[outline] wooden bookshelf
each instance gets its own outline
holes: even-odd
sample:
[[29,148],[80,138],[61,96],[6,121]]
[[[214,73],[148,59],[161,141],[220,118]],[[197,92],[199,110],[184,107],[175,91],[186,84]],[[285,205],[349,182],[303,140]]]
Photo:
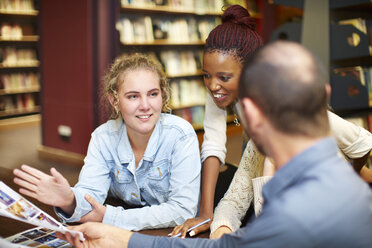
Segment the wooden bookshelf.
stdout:
[[194,73],[182,74],[169,74],[168,73],[167,78],[173,79],[174,78],[179,78],[194,77],[203,76],[203,74],[202,70],[198,70]]
[[40,63],[38,62],[40,61],[35,61],[31,62],[24,62],[13,64],[4,63],[0,63],[0,69],[4,69],[19,68],[19,69],[26,68],[38,68]]
[[[121,11],[126,12],[138,12],[146,14],[150,14],[157,13],[162,14],[183,15],[189,15],[208,16],[221,16],[223,12],[221,11],[209,11],[197,10],[193,9],[187,10],[166,6],[157,6],[153,5],[147,6],[139,6],[125,5],[121,7]],[[251,17],[259,19],[263,16],[259,13],[250,12]]]
[[138,43],[140,42],[126,43],[122,43],[123,45],[128,46],[202,46],[206,43],[205,42],[200,40],[198,41],[180,42],[176,42],[171,40],[163,39],[158,39],[160,40],[156,40],[153,42],[144,42]]
[[39,113],[40,111],[40,106],[34,106],[36,107],[28,108],[20,108],[3,111],[0,111],[0,117],[8,117],[22,115],[35,113]]
[[34,10],[27,11],[15,10],[8,10],[0,9],[0,15],[7,16],[24,17],[34,17],[38,16],[39,12],[40,11]]
[[[173,113],[182,117],[191,122],[196,130],[203,130],[202,124],[204,117],[205,91],[203,82],[202,61],[202,51],[205,44],[205,40],[209,33],[216,25],[220,24],[223,6],[216,6],[212,0],[209,4],[198,2],[198,7],[189,5],[173,7],[169,6],[160,6],[153,4],[134,5],[135,1],[131,3],[120,6],[116,27],[120,34],[119,49],[119,54],[129,54],[133,52],[139,52],[153,54],[162,63],[170,81],[170,86],[173,93],[171,100]],[[189,59],[184,64],[182,60],[186,57],[190,58],[191,54],[185,55],[185,53],[194,53],[195,66],[194,70],[183,70],[182,65],[188,64]],[[258,19],[262,17],[260,13],[256,13],[250,12],[251,16]],[[186,29],[172,34],[173,27]],[[143,30],[140,37],[136,36],[138,30]],[[188,95],[192,96],[192,99],[182,100]],[[191,86],[186,86],[184,82],[189,82]],[[181,92],[186,90],[191,90],[186,94]],[[199,87],[203,90],[194,90]],[[164,25],[168,26],[163,31]],[[187,37],[181,37],[187,33]],[[234,121],[230,118],[228,122]],[[204,92],[202,97],[201,92]],[[176,96],[177,99],[172,99]]]
[[0,42],[31,42],[35,42],[39,41],[39,36],[37,35],[27,35],[19,38],[5,37],[1,37],[0,35]]
[[[0,9],[0,25],[2,30],[6,30],[0,37],[0,47],[3,51],[0,66],[0,117],[2,120],[7,118],[20,117],[26,115],[37,113],[40,111],[39,100],[40,85],[38,73],[40,63],[37,56],[38,42],[40,38],[37,32],[39,10],[34,9],[37,0],[24,0],[20,6],[10,1],[7,4],[7,9]],[[10,9],[12,7],[15,9]]]
[[38,86],[26,87],[15,88],[5,89],[0,89],[0,95],[8,95],[13,94],[28,93],[39,92],[40,90],[40,86],[36,85]]

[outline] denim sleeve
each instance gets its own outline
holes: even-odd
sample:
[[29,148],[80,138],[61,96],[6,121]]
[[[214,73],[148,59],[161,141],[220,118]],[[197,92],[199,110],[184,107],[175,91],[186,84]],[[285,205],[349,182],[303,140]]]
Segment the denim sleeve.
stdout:
[[195,217],[197,211],[200,189],[200,177],[201,165],[197,138],[194,132],[180,138],[175,144],[172,151],[170,171],[169,188],[169,192],[166,201],[158,205],[146,206],[141,208],[129,209],[125,209],[121,207],[117,207],[107,206],[106,212],[103,221],[104,223],[120,227],[129,230],[137,230],[155,228],[163,228],[172,227],[181,224],[189,218]]
[[74,222],[79,221],[81,217],[85,215],[92,210],[91,205],[84,198],[85,194],[89,194],[96,200],[100,203],[103,204],[106,198],[107,194],[110,184],[110,169],[102,155],[99,140],[96,133],[93,133],[89,145],[87,155],[84,160],[84,165],[80,173],[78,182],[72,189],[75,196],[76,203],[76,207],[73,214],[71,216],[67,216],[63,211],[57,208],[55,210],[57,215],[61,218],[63,222]]
[[201,158],[203,163],[206,158],[211,156],[215,156],[219,159],[221,163],[225,163],[226,151],[226,125],[227,112],[224,110],[217,107],[209,93],[207,93],[205,109],[205,116],[203,124],[205,133],[204,135],[201,152]]

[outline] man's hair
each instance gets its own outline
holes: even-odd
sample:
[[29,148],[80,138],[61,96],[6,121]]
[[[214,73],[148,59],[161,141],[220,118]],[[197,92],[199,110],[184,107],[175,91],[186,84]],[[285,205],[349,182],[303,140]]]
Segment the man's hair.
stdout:
[[292,134],[297,134],[312,137],[320,137],[325,135],[329,132],[329,127],[327,113],[327,94],[325,88],[327,82],[324,69],[308,50],[296,43],[292,42],[279,41],[266,46],[255,53],[243,68],[239,84],[239,99],[247,97],[251,99],[261,110],[275,128],[283,133]]
[[256,21],[251,17],[246,9],[239,5],[232,5],[223,12],[222,19],[222,23],[213,29],[208,36],[204,49],[204,52],[213,52],[215,51],[229,54],[234,56],[239,62],[244,63],[254,51],[263,45],[263,42],[261,37],[256,30]]

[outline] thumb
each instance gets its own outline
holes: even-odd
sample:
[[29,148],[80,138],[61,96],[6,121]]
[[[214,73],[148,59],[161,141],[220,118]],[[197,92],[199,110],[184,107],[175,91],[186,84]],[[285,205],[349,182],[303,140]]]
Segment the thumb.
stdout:
[[210,222],[207,223],[196,228],[189,232],[190,237],[192,237],[196,235],[209,229],[210,225]]
[[54,177],[56,182],[60,184],[61,184],[65,181],[67,181],[63,176],[61,173],[59,173],[54,167],[50,169],[51,175]]
[[93,209],[98,208],[101,204],[97,201],[91,196],[88,194],[87,195],[86,193],[85,198],[91,205]]

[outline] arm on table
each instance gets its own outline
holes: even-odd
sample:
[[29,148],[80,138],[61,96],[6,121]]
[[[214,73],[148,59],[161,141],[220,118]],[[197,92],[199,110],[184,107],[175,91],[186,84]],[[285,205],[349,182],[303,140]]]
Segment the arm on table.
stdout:
[[[203,163],[202,172],[201,202],[200,205],[199,216],[195,218],[189,219],[182,225],[175,227],[170,235],[175,235],[181,232],[181,237],[186,237],[186,231],[191,227],[209,218],[213,219],[214,198],[216,185],[219,173],[220,165],[225,162],[226,152],[226,123],[227,115],[226,111],[217,107],[209,93],[206,94],[205,117],[203,124],[205,133],[201,152],[201,158]],[[208,230],[210,225],[210,221],[206,224],[193,230],[192,234],[196,234]]]
[[252,179],[262,174],[265,158],[256,148],[250,139],[246,147],[237,170],[231,183],[227,191],[215,210],[214,217],[211,227],[211,238],[220,238],[225,232],[218,230],[221,226],[225,231],[227,226],[233,232],[240,228],[241,222],[244,217],[254,197],[253,190]]

